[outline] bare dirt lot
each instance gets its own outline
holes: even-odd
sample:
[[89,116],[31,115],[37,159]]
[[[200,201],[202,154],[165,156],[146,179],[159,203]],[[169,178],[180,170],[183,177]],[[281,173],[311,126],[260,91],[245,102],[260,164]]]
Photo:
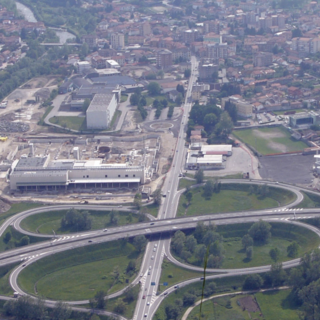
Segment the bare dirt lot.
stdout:
[[247,310],[249,312],[259,312],[260,310],[258,305],[255,300],[252,296],[245,296],[247,297],[240,298],[238,301],[240,305],[243,310]]

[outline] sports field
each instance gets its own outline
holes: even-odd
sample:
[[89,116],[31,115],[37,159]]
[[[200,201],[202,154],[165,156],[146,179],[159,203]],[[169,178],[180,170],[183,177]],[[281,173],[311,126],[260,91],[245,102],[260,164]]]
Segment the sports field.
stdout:
[[288,152],[301,151],[308,146],[304,142],[295,140],[296,139],[291,138],[290,132],[285,128],[281,126],[277,127],[271,127],[259,128],[240,130],[233,131],[233,135],[245,143],[251,146],[255,149],[261,154],[264,155],[278,153],[284,153]]

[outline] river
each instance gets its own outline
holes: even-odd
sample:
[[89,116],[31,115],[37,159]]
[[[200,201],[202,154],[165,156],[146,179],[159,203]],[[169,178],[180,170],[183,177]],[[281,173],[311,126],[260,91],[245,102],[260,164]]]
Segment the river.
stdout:
[[[34,15],[32,11],[28,7],[21,3],[15,0],[18,12],[22,14],[28,22],[37,22],[37,20]],[[66,43],[68,39],[74,39],[75,37],[74,35],[66,31],[55,31],[60,40],[61,45],[62,44]]]

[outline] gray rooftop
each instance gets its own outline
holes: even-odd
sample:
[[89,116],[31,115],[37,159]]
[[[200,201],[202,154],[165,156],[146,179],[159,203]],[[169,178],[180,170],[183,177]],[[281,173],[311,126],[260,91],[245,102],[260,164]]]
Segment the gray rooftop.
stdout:
[[113,97],[113,94],[96,94],[90,104],[88,108],[88,111],[96,111],[107,110],[108,107],[110,102]]
[[43,168],[47,159],[47,157],[21,157],[19,161],[16,166],[16,168],[20,169],[23,168]]

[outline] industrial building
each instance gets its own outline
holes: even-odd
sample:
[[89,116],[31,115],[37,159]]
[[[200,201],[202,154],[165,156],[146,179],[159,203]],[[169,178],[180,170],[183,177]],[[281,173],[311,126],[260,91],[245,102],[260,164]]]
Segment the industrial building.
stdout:
[[294,114],[289,116],[289,123],[291,127],[300,127],[307,128],[314,124],[318,125],[320,122],[320,114],[316,112],[312,111],[308,112],[303,112]]
[[232,155],[232,145],[203,145],[200,143],[191,144],[190,149],[188,152],[186,164],[186,169],[192,170],[196,170],[201,169],[206,170],[225,169],[225,159],[224,157]]
[[[110,189],[124,187],[133,188],[145,183],[146,177],[145,165],[133,166],[129,162],[123,163],[102,163],[102,159],[77,160],[73,159],[67,159],[50,161],[50,156],[32,157],[22,156],[19,160],[15,160],[12,165],[10,175],[10,190],[36,190],[34,191],[80,188],[105,188]],[[77,154],[77,150],[74,150],[74,154]]]
[[110,94],[96,94],[92,100],[86,112],[86,121],[88,129],[107,129],[111,123],[112,119],[117,107],[118,101],[115,94],[114,93]]

